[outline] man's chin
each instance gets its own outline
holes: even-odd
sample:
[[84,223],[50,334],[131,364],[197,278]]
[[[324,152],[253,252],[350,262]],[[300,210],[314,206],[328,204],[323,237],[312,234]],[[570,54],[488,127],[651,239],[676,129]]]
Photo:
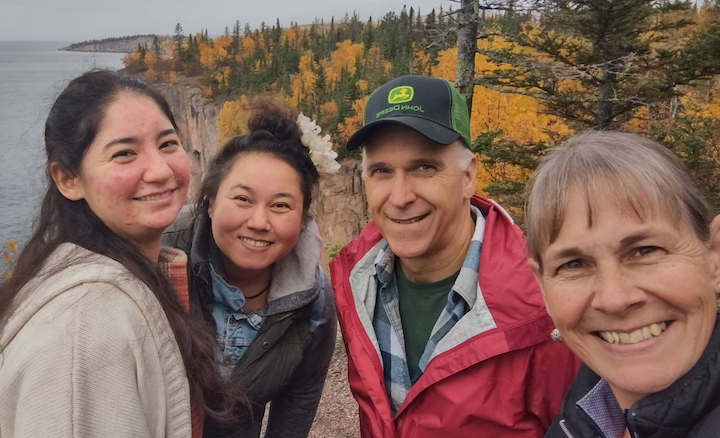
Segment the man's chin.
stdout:
[[394,239],[386,239],[393,254],[402,259],[411,259],[424,256],[427,252],[427,245],[422,241],[418,239]]

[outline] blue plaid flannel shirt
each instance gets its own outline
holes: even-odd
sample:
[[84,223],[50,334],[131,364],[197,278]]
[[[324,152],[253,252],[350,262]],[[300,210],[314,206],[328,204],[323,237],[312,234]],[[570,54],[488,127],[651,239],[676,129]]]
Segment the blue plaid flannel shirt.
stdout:
[[385,384],[393,414],[396,414],[415,381],[421,376],[429,362],[438,343],[470,309],[470,303],[474,303],[478,289],[478,277],[480,257],[485,225],[485,220],[479,209],[471,205],[472,213],[476,221],[474,234],[461,270],[449,294],[447,303],[435,324],[419,362],[420,374],[411,379],[408,368],[405,350],[403,329],[399,309],[399,294],[394,272],[395,258],[386,241],[382,239],[380,250],[375,260],[376,273],[378,284],[378,295],[373,320],[373,326],[377,337],[382,359]]

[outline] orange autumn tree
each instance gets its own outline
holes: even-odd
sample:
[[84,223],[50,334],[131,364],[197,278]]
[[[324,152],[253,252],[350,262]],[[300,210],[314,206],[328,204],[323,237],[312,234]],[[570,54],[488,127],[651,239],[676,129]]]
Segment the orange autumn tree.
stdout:
[[363,110],[369,96],[365,96],[365,97],[355,100],[352,105],[353,115],[344,119],[344,121],[338,125],[338,143],[345,144],[352,134],[362,126],[363,118]]

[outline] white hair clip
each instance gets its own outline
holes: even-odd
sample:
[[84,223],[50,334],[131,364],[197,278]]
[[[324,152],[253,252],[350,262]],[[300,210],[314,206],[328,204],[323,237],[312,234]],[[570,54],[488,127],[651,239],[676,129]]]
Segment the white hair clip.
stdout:
[[332,174],[336,173],[340,169],[340,165],[336,160],[338,154],[332,148],[333,144],[330,140],[330,135],[325,135],[324,137],[320,137],[321,128],[317,125],[315,121],[300,113],[298,116],[297,123],[302,134],[301,139],[302,144],[308,148],[311,160],[318,169],[322,169],[325,173]]

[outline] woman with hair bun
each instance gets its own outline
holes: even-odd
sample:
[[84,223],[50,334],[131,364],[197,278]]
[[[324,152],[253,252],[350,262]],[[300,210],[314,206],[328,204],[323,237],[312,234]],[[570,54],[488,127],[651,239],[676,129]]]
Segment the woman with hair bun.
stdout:
[[241,422],[238,427],[226,428],[207,418],[205,425],[205,437],[259,437],[266,405],[270,403],[266,437],[307,437],[318,406],[336,338],[336,318],[330,282],[319,265],[322,242],[309,210],[320,177],[310,153],[326,157],[335,153],[318,151],[317,145],[327,141],[318,138],[313,124],[303,133],[299,127],[307,125],[309,119],[264,97],[254,102],[247,133],[229,140],[210,164],[199,192],[191,226],[165,235],[163,242],[187,252],[191,310],[207,323],[217,340],[217,351],[221,372],[231,387],[244,396],[236,400],[235,417]]

